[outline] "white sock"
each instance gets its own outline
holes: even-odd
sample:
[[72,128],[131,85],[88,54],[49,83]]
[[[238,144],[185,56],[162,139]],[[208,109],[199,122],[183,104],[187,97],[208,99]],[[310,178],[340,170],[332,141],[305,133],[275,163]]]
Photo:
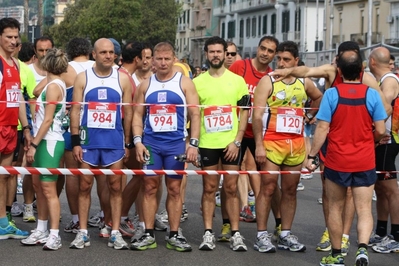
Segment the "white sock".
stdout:
[[58,239],[59,234],[59,230],[57,229],[50,229],[50,235],[53,235],[57,237]]
[[125,220],[129,217],[125,216],[121,216],[121,223],[125,222]]
[[48,221],[49,220],[42,220],[38,219],[37,227],[37,230],[41,231],[42,232],[43,232],[47,231]]
[[280,237],[283,238],[290,234],[290,230],[282,230],[280,234]]
[[145,225],[144,221],[140,221],[139,224],[143,229],[145,229]]
[[257,234],[258,239],[261,235],[265,233],[268,234],[268,232],[266,231],[258,231]]
[[100,216],[99,214],[100,218],[104,218],[104,213],[101,209]]
[[111,235],[114,235],[118,233],[120,231],[118,230],[112,230],[111,233]]
[[79,220],[78,214],[73,214],[72,217],[73,224],[74,222],[75,224],[80,221]]
[[345,234],[343,234],[342,237],[348,239],[349,239],[349,235]]
[[80,229],[79,231],[85,234],[86,236],[88,234],[88,230],[86,229]]

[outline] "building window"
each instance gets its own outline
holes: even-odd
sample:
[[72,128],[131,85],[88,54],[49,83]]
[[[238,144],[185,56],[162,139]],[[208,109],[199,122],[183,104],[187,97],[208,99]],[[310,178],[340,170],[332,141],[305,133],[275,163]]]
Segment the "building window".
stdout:
[[221,25],[221,38],[225,39],[226,38],[225,35],[225,24],[224,21]]
[[276,15],[275,13],[271,15],[271,34],[276,34]]
[[253,17],[252,20],[252,37],[256,37],[256,24],[257,26],[256,21],[256,17]]
[[262,23],[261,16],[259,16],[258,19],[258,37],[262,36],[261,35]]
[[287,33],[289,30],[289,22],[290,12],[288,11],[283,11],[282,14],[282,33]]
[[246,37],[249,38],[250,36],[250,22],[251,24],[250,18],[247,18],[246,21]]
[[295,31],[299,32],[301,29],[301,9],[298,7],[295,13]]
[[228,27],[227,38],[235,38],[235,31],[236,25],[235,21],[229,21],[228,23]]
[[267,34],[267,15],[264,15],[262,19],[262,34],[265,35]]
[[365,34],[364,33],[364,10],[361,10],[361,17],[360,28],[361,26],[360,31],[361,35]]
[[376,27],[376,30],[375,30],[377,34],[379,31],[379,19],[380,15],[379,12],[380,14],[380,10],[378,7],[376,10],[376,19],[375,23]]
[[244,20],[241,19],[240,21],[240,25],[239,28],[240,26],[239,31],[239,37],[242,38],[244,37]]

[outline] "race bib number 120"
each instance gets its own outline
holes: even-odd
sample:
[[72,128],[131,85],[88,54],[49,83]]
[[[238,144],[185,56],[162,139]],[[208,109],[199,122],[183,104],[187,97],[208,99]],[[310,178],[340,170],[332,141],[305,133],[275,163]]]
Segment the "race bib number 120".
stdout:
[[115,129],[116,118],[116,114],[117,108],[116,104],[104,103],[95,103],[91,102],[88,105],[87,127],[91,128],[114,129]]
[[301,134],[302,133],[303,121],[303,110],[298,108],[278,108],[277,111],[277,115],[276,132],[287,133]]

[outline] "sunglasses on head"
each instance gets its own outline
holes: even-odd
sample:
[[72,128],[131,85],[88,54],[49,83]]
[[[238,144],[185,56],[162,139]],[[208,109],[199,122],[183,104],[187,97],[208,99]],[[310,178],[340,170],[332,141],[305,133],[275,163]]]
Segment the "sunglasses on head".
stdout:
[[227,57],[228,56],[231,55],[232,56],[236,56],[237,54],[237,52],[226,52]]

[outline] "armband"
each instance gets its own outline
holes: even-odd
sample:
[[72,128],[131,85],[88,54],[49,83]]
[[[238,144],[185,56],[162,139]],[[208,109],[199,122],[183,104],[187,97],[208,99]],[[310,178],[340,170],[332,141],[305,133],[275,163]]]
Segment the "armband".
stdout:
[[142,136],[138,135],[137,135],[133,137],[133,142],[135,146],[137,143],[141,143],[142,141]]
[[237,107],[238,106],[244,109],[249,109],[247,108],[252,106],[251,101],[251,97],[248,93],[248,95],[244,95],[237,103]]
[[77,135],[71,135],[71,140],[72,148],[74,148],[76,146],[81,146],[80,139],[80,135],[76,134]]

